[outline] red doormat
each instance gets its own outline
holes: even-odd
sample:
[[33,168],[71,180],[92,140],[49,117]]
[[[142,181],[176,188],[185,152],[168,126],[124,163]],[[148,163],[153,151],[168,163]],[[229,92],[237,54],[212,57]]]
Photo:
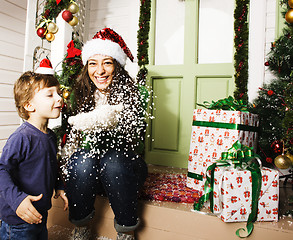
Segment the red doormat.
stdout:
[[198,200],[200,196],[198,191],[187,187],[186,184],[187,174],[165,173],[149,173],[144,185],[140,198],[144,200],[167,201],[176,202],[189,203],[193,203]]

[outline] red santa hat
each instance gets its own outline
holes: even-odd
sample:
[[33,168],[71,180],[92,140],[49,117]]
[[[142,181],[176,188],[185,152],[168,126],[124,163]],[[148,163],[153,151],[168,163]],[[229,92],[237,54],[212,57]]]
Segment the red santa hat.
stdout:
[[40,63],[39,67],[36,69],[35,73],[44,74],[54,75],[55,71],[53,70],[52,65],[49,59],[45,58],[46,59],[43,59]]
[[96,54],[100,54],[111,57],[118,61],[121,65],[121,66],[125,66],[127,57],[128,57],[132,62],[134,58],[126,44],[120,35],[118,34],[113,30],[109,28],[104,28],[95,34],[95,36],[90,40],[85,43],[82,50],[82,60],[84,65],[85,65],[90,57]]

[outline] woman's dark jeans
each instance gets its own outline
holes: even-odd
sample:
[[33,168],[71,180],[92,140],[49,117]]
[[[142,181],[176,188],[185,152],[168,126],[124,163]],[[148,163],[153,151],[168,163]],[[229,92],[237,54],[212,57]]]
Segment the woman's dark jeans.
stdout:
[[125,232],[133,230],[137,227],[138,223],[137,208],[138,191],[143,184],[147,176],[147,166],[142,158],[135,158],[134,152],[125,152],[113,150],[109,150],[103,157],[99,159],[88,151],[83,149],[78,149],[71,157],[68,169],[68,178],[66,182],[66,191],[69,201],[69,218],[71,222],[77,226],[82,226],[87,224],[94,214],[94,205],[96,194],[104,189],[106,192],[115,216],[115,227],[118,232]]

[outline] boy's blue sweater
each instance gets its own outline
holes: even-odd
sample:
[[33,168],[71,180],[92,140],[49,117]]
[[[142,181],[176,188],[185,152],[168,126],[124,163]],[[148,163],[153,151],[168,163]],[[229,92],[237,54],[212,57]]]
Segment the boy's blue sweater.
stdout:
[[9,138],[3,150],[0,160],[0,219],[9,224],[13,224],[14,225],[24,223],[24,221],[16,215],[16,210],[21,202],[29,195],[38,196],[39,194],[43,194],[42,200],[32,203],[39,212],[39,213],[46,216],[47,212],[51,207],[51,200],[54,188],[57,189],[63,189],[63,184],[58,171],[58,166],[56,156],[57,150],[55,134],[48,128],[48,135],[42,132],[31,124],[24,122]]

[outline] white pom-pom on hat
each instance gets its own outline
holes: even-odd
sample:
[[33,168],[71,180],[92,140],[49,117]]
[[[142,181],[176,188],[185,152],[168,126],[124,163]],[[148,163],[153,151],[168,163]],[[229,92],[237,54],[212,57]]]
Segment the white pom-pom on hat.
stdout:
[[53,70],[52,65],[49,59],[45,58],[46,59],[43,59],[40,63],[39,67],[36,69],[35,73],[44,74],[54,75],[55,71]]
[[87,41],[83,47],[82,52],[82,60],[84,65],[85,65],[90,57],[99,54],[112,57],[113,58],[117,60],[121,65],[121,66],[125,66],[127,57],[128,57],[132,62],[134,58],[129,49],[126,45],[122,37],[113,30],[109,28],[105,28],[96,33],[92,40]]

